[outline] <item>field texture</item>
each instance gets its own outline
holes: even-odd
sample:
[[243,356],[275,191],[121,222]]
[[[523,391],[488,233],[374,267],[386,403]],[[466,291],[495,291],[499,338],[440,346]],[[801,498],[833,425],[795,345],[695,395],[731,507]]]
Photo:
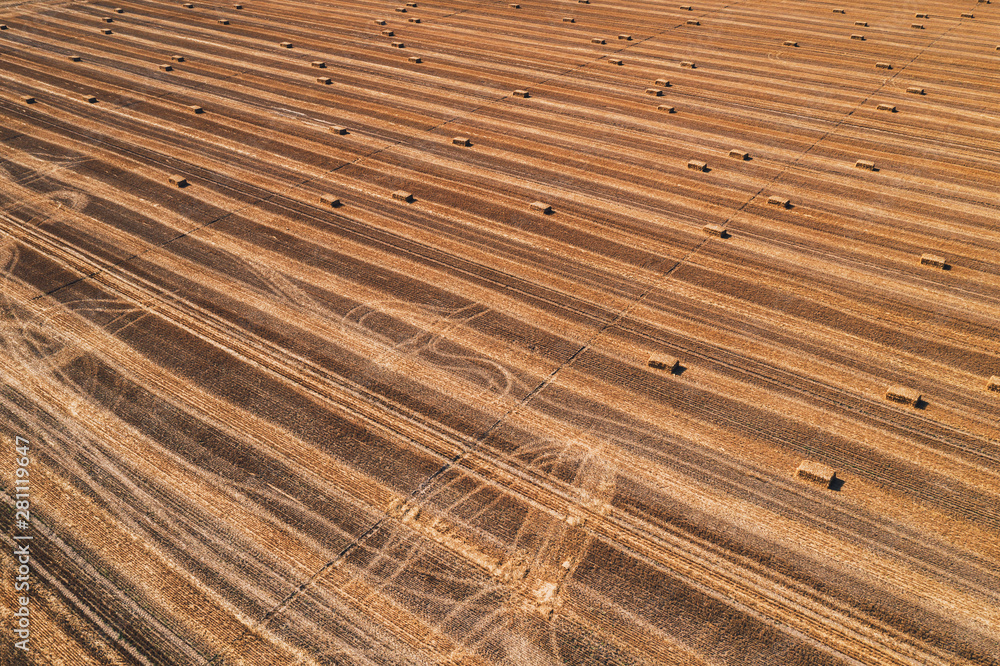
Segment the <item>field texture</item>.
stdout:
[[[0,4],[0,537],[0,664],[180,664],[276,666],[285,664],[993,665],[1000,663],[1000,120],[1000,1],[700,0],[690,8],[654,0],[416,0],[307,1],[3,0]],[[16,591],[17,554],[30,539],[30,591]],[[14,631],[27,594],[31,641],[22,650]],[[16,516],[18,494],[31,496],[29,520]]]

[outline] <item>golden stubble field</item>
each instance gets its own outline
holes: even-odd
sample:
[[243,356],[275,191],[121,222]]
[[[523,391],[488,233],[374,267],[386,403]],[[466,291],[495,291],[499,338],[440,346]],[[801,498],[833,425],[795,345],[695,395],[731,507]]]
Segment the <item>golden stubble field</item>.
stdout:
[[84,2],[0,2],[0,495],[3,499],[0,661],[4,664],[687,664],[998,664],[1000,651],[1000,357],[1000,5],[992,3],[710,2],[689,6],[639,0],[483,2]]

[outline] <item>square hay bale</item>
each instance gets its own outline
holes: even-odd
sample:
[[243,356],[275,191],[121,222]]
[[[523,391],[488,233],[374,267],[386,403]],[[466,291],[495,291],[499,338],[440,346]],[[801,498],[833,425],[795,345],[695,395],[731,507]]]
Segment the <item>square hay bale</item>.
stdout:
[[394,11],[398,13],[406,13],[407,11],[406,7],[396,7]]
[[1000,392],[1000,376],[991,376],[987,383],[987,391]]
[[805,460],[796,468],[796,476],[810,482],[829,487],[836,479],[836,472],[831,468],[816,462]]
[[768,199],[767,203],[770,205],[777,206],[783,208],[787,208],[789,205],[789,199],[785,198],[775,195],[771,195]]
[[662,96],[662,90],[655,88],[645,88],[645,94],[653,96]]
[[508,7],[514,9],[519,9],[521,8],[520,4],[512,3],[508,5]]
[[696,66],[694,62],[688,61],[680,61],[679,66],[683,68],[688,68],[692,69],[696,68]]
[[377,19],[373,21],[375,25],[383,26],[386,25],[386,20]]
[[623,61],[619,59],[608,59],[608,63],[614,65],[619,66],[623,65]]
[[578,4],[590,4],[590,0],[577,0]]
[[111,23],[115,20],[113,18],[109,17],[103,17],[102,20],[103,22],[107,23]]
[[34,97],[30,96],[24,96],[20,99],[26,104],[32,104],[36,103],[36,99]]
[[234,4],[233,7],[233,9],[237,10],[241,10],[243,9],[243,5],[239,4]]
[[865,36],[860,34],[852,34],[851,37],[852,40],[856,40],[865,41]]
[[7,30],[8,28],[9,27],[5,24],[0,24],[0,30]]
[[407,58],[410,63],[418,64],[423,62],[422,61],[421,57],[417,56],[411,56]]
[[102,34],[109,35],[113,34],[111,29],[101,29],[100,31]]
[[530,204],[530,208],[534,211],[543,214],[550,214],[553,212],[551,206],[540,201],[537,201]]
[[185,60],[184,56],[178,55],[171,55],[171,60],[175,62],[184,62]]
[[720,238],[724,238],[728,237],[728,234],[723,226],[715,224],[708,224],[703,227],[703,232],[707,234],[712,236],[716,236]]
[[347,128],[342,126],[331,126],[329,129],[330,132],[337,135],[346,135],[348,132]]
[[678,358],[667,355],[654,353],[649,356],[647,363],[647,366],[654,369],[671,372],[675,371],[679,364]]
[[656,110],[670,114],[676,113],[675,107],[667,105],[659,105]]
[[620,34],[617,36],[618,40],[631,41],[632,39],[632,35],[624,34]]
[[289,49],[293,48],[293,44],[290,42],[283,42],[279,43],[280,47]]
[[896,106],[885,103],[881,103],[876,106],[877,110],[890,112],[893,113],[897,112]]
[[832,9],[833,13],[845,14],[846,13],[844,9]]
[[169,183],[177,187],[185,187],[189,184],[184,177],[174,174],[176,175],[170,175],[168,178]]
[[218,19],[218,23],[222,25],[229,25],[229,23],[230,23],[228,19]]
[[563,17],[562,20],[563,22],[574,23],[575,23],[575,18],[571,17]]
[[686,25],[694,26],[698,26],[700,25],[700,21],[695,19],[690,19],[686,21]]
[[81,60],[81,56],[75,55],[70,55],[67,59],[73,62],[80,62]]
[[452,144],[459,146],[467,147],[471,145],[471,141],[469,137],[452,137]]
[[968,18],[970,19],[974,18],[974,15],[970,13],[962,13],[961,16],[963,18]]
[[916,29],[924,29],[924,25],[923,24],[919,24],[916,23],[912,24],[911,23],[911,28]]
[[784,46],[793,47],[798,47],[798,42],[789,40],[785,40],[783,43]]
[[391,43],[391,47],[400,49],[405,48],[405,44],[403,42],[395,41]]
[[173,71],[173,67],[169,64],[161,64],[160,63],[159,68],[161,71],[168,72]]
[[421,23],[421,19],[417,17],[411,17],[406,20],[411,23]]
[[189,9],[191,9],[195,6],[191,3],[184,3],[182,6]]
[[926,19],[930,18],[930,15],[925,13],[917,13],[916,15],[915,13],[915,18],[922,19]]
[[743,161],[748,160],[749,156],[748,152],[735,149],[731,149],[728,154],[729,158],[737,159]]
[[327,77],[317,77],[316,82],[323,85],[330,85],[333,83],[332,82],[331,78]]
[[319,198],[320,203],[324,204],[331,207],[339,207],[341,204],[341,200],[333,195],[327,194],[323,195]]
[[82,97],[85,102],[90,103],[97,103],[98,100],[97,100],[96,96],[90,95],[83,95]]
[[876,168],[874,162],[865,160],[857,160],[855,164],[856,168],[872,171]]
[[605,44],[606,42],[604,39],[600,38],[593,38],[592,37],[591,42],[595,44]]
[[326,68],[327,66],[325,61],[313,61],[310,63],[312,67],[319,68]]
[[928,253],[921,254],[920,261],[921,265],[925,265],[943,269],[948,265],[945,257]]
[[919,391],[911,388],[900,386],[890,386],[885,393],[885,400],[914,407],[920,403],[922,397]]
[[408,2],[404,4],[408,7],[415,8],[417,7],[417,3],[415,2]]
[[920,95],[924,95],[925,93],[924,89],[919,87],[908,87],[906,90],[907,93]]
[[865,21],[855,21],[854,25],[856,26],[863,27],[868,27],[868,23]]
[[119,13],[120,14],[124,12],[124,9],[122,8],[115,8],[114,11],[115,13]]
[[400,200],[408,203],[413,201],[413,197],[412,193],[402,190],[398,190],[391,193],[392,199]]
[[689,5],[685,5],[687,6],[680,6],[679,8],[680,10],[691,11],[693,10],[693,7]]
[[529,91],[521,89],[513,90],[513,95],[516,97],[526,98],[530,97]]
[[695,160],[689,160],[687,164],[687,169],[694,170],[704,172],[707,168],[707,163]]
[[669,87],[672,85],[668,79],[660,78],[654,81],[655,85],[663,87]]
[[195,105],[191,105],[187,107],[189,110],[195,114],[202,114],[204,113],[204,109],[200,106]]
[[381,31],[381,35],[386,36],[394,36],[394,31],[390,29],[386,29]]

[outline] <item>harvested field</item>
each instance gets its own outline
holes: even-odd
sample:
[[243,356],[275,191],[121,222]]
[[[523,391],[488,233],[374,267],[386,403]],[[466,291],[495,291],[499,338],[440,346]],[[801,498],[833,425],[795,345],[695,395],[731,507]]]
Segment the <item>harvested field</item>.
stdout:
[[[6,447],[0,470],[4,623],[0,664],[351,664],[1000,665],[1000,78],[996,77],[1000,3],[773,3],[704,3],[437,0],[381,5],[368,1],[215,3],[0,0],[0,422]],[[30,535],[30,642],[16,646],[17,556]]]

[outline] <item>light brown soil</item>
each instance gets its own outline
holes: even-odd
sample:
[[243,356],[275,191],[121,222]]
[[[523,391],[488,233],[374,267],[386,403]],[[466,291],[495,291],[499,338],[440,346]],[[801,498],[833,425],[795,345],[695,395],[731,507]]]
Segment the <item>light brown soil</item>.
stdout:
[[[2,664],[895,664],[1000,664],[1000,395],[985,388],[1000,369],[999,4],[929,0],[917,31],[910,6],[844,1],[844,15],[819,2],[703,3],[688,11],[661,2],[420,0],[404,13],[371,1],[209,3],[0,2],[0,304],[0,422],[9,453],[0,457],[0,496],[14,508],[14,436],[31,441],[32,645],[27,655],[0,639]],[[14,610],[13,510],[2,524],[3,605]],[[829,488],[795,477],[804,459],[837,473]],[[900,385],[923,395],[915,407],[885,400],[886,387]],[[920,264],[924,253],[945,257],[947,269]],[[649,368],[650,357],[678,359],[678,367]]]

